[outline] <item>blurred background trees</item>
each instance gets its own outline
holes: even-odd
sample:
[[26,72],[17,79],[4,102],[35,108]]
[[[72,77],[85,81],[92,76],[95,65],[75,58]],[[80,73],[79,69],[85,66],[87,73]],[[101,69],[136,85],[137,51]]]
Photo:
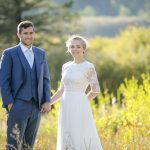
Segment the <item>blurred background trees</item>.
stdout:
[[[98,1],[90,1],[84,0],[79,2],[79,0],[70,1],[60,0],[52,1],[54,0],[21,0],[23,1],[15,0],[0,0],[0,40],[1,38],[0,47],[1,52],[6,47],[14,46],[18,41],[16,34],[16,28],[19,22],[23,20],[31,20],[35,23],[36,35],[35,44],[46,50],[48,62],[51,74],[52,86],[55,90],[61,77],[61,67],[63,63],[71,59],[70,55],[66,51],[65,42],[70,35],[75,34],[87,35],[90,45],[89,49],[87,50],[86,57],[95,64],[98,73],[98,77],[101,85],[102,93],[106,88],[111,93],[115,94],[119,85],[125,77],[129,78],[134,75],[139,78],[142,72],[149,72],[150,68],[150,28],[149,30],[150,23],[146,20],[140,20],[139,24],[136,19],[129,28],[128,25],[120,19],[117,20],[113,17],[106,18],[110,20],[103,19],[95,21],[92,27],[92,21],[97,18],[107,16],[128,16],[129,19],[125,18],[128,23],[131,16],[142,17],[144,18],[149,16],[149,9],[150,4],[149,0],[139,1],[141,0],[127,1],[120,1],[112,0],[106,1],[102,0]],[[113,32],[117,29],[118,33],[108,36],[107,32]],[[100,35],[99,30],[103,30],[105,35]],[[94,30],[95,30],[95,34],[87,34]],[[87,21],[81,23],[82,18]],[[119,28],[119,24],[124,28]],[[97,26],[101,24],[102,26]]]
[[[150,146],[150,126],[149,122],[150,118],[150,38],[150,23],[149,19],[150,15],[150,0],[99,0],[95,1],[87,0],[41,0],[0,0],[0,53],[4,49],[16,45],[18,41],[16,34],[16,28],[19,22],[26,19],[33,21],[35,25],[36,33],[35,45],[42,47],[46,51],[48,63],[50,69],[53,92],[57,89],[61,76],[61,67],[64,62],[71,60],[70,54],[66,53],[65,42],[71,34],[79,34],[85,36],[89,42],[89,47],[85,54],[87,59],[95,65],[102,92],[98,96],[95,104],[95,100],[90,102],[97,128],[105,150],[123,150],[127,149],[136,150],[147,150]],[[54,150],[56,146],[57,122],[58,108],[59,104],[56,104],[53,108],[50,114],[42,118],[41,126],[35,146],[35,150],[47,150],[51,145],[51,149]],[[4,108],[0,112],[0,128],[1,132],[0,137],[0,149],[4,149],[6,138],[6,121]]]
[[[48,34],[50,36],[59,36],[59,35],[68,33],[68,30],[75,31],[78,27],[74,20],[77,16],[77,14],[75,13],[71,13],[69,10],[73,3],[72,2],[68,2],[61,5],[58,4],[53,1],[43,0],[44,1],[36,0],[21,0],[23,1],[17,0],[0,0],[1,5],[0,6],[0,32],[1,36],[6,37],[9,41],[11,43],[15,41],[16,28],[18,24],[19,23],[23,20],[27,20],[28,19],[33,21],[35,25],[37,31],[40,33]],[[74,26],[74,28],[71,27]]]
[[90,47],[88,52],[87,53],[89,59],[95,64],[96,64],[96,68],[99,76],[99,80],[101,84],[102,90],[103,91],[108,88],[109,92],[115,93],[119,85],[123,81],[125,77],[130,78],[134,76],[138,79],[140,79],[141,73],[145,73],[150,71],[150,29],[148,28],[138,27],[134,27],[132,26],[121,32],[120,33],[119,35],[114,38],[106,38],[96,37],[91,39],[90,42]]
[[[102,0],[93,0],[95,1],[87,0],[81,0],[83,1],[78,0],[74,0],[74,4],[72,9],[70,9],[74,12],[80,12],[81,15],[94,16],[92,15],[103,16],[136,16],[149,17],[150,15],[150,1],[148,0],[128,0],[106,0],[108,1]],[[56,2],[62,3],[66,2],[66,0],[56,0]]]

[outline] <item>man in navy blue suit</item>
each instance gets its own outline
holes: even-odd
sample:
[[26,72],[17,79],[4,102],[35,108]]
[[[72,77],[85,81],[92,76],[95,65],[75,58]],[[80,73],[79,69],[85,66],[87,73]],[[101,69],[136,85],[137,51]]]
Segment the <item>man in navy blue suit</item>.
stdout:
[[0,67],[0,77],[1,93],[3,102],[3,106],[7,111],[7,141],[6,150],[12,150],[16,149],[19,150],[28,149],[33,147],[39,126],[40,123],[41,113],[48,113],[50,110],[50,76],[48,66],[45,57],[45,52],[40,48],[32,45],[34,38],[35,32],[33,23],[29,21],[22,21],[18,26],[17,31],[17,35],[20,40],[19,44],[13,47],[4,50],[1,60]]

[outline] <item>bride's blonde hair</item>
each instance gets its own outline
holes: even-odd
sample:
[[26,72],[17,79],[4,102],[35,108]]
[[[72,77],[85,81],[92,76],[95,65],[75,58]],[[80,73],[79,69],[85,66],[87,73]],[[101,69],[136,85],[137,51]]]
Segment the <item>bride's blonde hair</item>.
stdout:
[[66,42],[67,52],[69,52],[69,48],[72,41],[75,40],[80,40],[83,48],[85,51],[88,47],[88,42],[87,41],[84,37],[77,35],[72,35],[71,38],[70,36]]

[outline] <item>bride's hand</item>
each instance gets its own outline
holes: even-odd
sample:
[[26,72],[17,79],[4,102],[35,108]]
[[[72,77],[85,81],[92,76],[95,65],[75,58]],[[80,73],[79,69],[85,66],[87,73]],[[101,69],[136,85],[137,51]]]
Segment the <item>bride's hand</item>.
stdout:
[[51,110],[51,106],[50,102],[46,102],[42,105],[41,110],[42,113],[47,113]]

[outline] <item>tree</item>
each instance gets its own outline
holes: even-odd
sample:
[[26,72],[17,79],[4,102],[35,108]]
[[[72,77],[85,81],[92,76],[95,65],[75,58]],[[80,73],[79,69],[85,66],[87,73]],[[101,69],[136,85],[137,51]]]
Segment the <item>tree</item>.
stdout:
[[74,24],[74,27],[78,27],[78,26],[74,20],[75,17],[78,17],[78,15],[74,13],[70,13],[69,10],[73,3],[72,1],[59,5],[53,2],[54,1],[42,0],[44,1],[38,0],[0,0],[0,30],[0,34],[5,44],[9,42],[11,43],[16,42],[16,38],[15,34],[16,32],[16,28],[19,22],[23,20],[31,20],[34,22],[36,29],[38,33],[47,34],[51,36],[60,36],[66,32],[68,33],[70,31],[74,32],[77,28],[72,28],[72,24]]

